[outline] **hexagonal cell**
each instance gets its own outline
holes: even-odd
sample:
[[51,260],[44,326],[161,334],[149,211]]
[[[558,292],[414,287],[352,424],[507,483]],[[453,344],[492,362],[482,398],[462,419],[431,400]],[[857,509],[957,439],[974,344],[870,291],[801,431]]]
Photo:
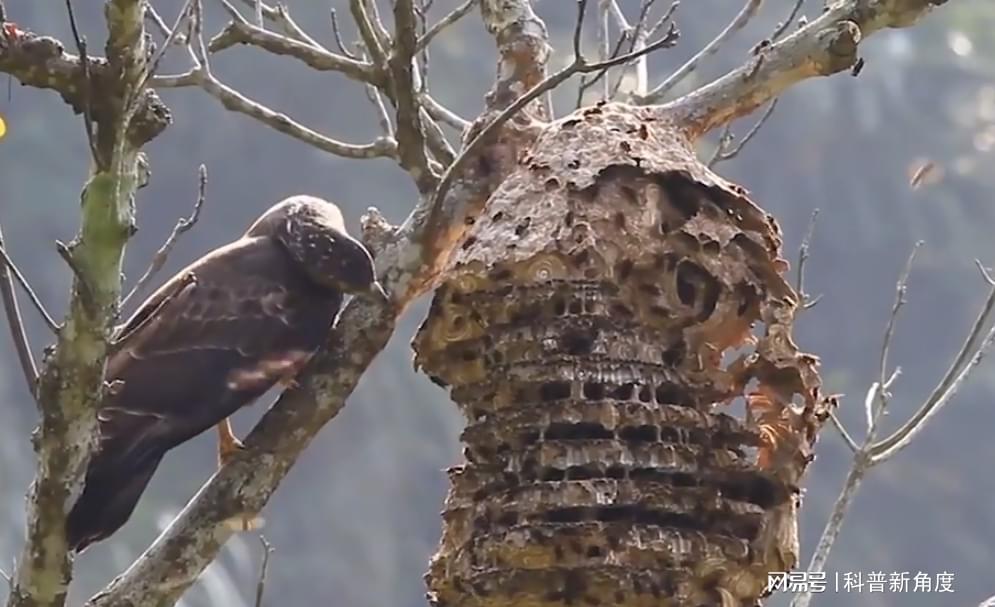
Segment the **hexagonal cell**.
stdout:
[[[585,604],[712,605],[724,599],[751,605],[765,588],[767,571],[790,569],[797,558],[794,530],[799,480],[828,404],[820,395],[814,357],[800,354],[789,337],[796,297],[783,278],[778,226],[738,189],[707,171],[665,127],[642,124],[638,109],[607,106],[550,129],[546,140],[500,188],[454,261],[416,338],[416,363],[446,386],[469,421],[463,437],[467,462],[452,471],[442,542],[426,577],[433,602],[444,605]],[[572,162],[554,154],[563,128],[591,145],[583,162]],[[726,404],[745,395],[746,413],[726,412]],[[800,411],[786,406],[796,394],[806,403]]]

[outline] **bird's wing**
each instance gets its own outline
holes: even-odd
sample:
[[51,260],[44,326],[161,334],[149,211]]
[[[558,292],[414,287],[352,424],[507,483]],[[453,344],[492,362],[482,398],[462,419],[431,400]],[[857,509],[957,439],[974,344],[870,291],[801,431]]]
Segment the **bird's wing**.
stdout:
[[101,411],[101,438],[110,450],[136,455],[135,448],[161,437],[167,449],[212,426],[262,394],[280,380],[292,377],[320,344],[335,314],[338,300],[310,289],[279,246],[268,239],[251,239],[219,250],[182,271],[146,301],[118,333],[108,366],[109,397]]

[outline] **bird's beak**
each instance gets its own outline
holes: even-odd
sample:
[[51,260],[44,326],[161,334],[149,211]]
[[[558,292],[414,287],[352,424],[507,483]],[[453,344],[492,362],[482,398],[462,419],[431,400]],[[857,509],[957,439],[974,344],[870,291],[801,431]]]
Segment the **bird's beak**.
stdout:
[[369,293],[374,299],[378,299],[384,302],[390,302],[390,297],[386,290],[380,282],[376,280],[374,280],[369,289]]

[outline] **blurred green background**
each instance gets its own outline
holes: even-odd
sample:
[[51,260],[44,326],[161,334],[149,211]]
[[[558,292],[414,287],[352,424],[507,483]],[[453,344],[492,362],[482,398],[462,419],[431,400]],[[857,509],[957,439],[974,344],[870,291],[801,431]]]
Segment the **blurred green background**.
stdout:
[[[821,209],[807,273],[808,291],[823,298],[797,325],[797,343],[822,357],[827,389],[845,394],[840,416],[860,434],[863,393],[876,376],[881,336],[894,296],[895,280],[915,240],[924,240],[894,344],[893,360],[903,368],[887,424],[896,428],[926,395],[955,354],[986,292],[972,260],[995,264],[995,4],[988,0],[955,0],[914,29],[880,33],[861,47],[867,63],[858,79],[845,75],[805,82],[785,95],[770,122],[739,157],[718,167],[721,174],[747,187],[757,202],[779,218],[792,264],[813,208]],[[265,510],[265,535],[275,547],[266,597],[271,605],[335,604],[345,607],[413,607],[424,604],[422,575],[438,539],[446,481],[442,469],[459,462],[462,420],[444,392],[413,371],[409,340],[425,312],[424,302],[407,312],[389,348],[377,359],[342,413],[313,444]],[[823,594],[815,602],[826,607],[972,605],[995,593],[995,508],[993,376],[986,363],[952,405],[898,459],[872,472],[857,499],[829,565],[829,572],[954,572],[956,594]],[[208,201],[199,224],[182,238],[161,279],[206,251],[238,236],[258,213],[287,194],[311,193],[339,201],[353,227],[367,206],[377,206],[393,221],[404,219],[415,192],[405,173],[387,161],[351,161],[327,155],[234,113],[198,89],[163,91],[176,123],[148,147],[153,179],[137,198],[141,230],[129,248],[126,275],[135,281],[181,214],[187,215],[196,195],[198,163],[209,167]],[[70,273],[55,253],[53,241],[71,239],[77,226],[79,193],[88,165],[82,125],[54,93],[27,89],[3,77],[0,104],[9,132],[0,142],[0,216],[10,252],[55,316],[64,313]],[[337,75],[314,73],[295,61],[241,46],[215,56],[212,66],[221,80],[324,133],[357,143],[378,135],[376,114],[359,86]],[[79,558],[71,599],[79,604],[139,554],[215,468],[214,435],[209,433],[168,456],[127,527]],[[21,547],[24,495],[35,466],[28,436],[37,418],[4,329],[0,344],[0,567],[5,568]],[[439,39],[432,50],[431,82],[436,97],[466,117],[477,115],[494,71],[494,49],[475,12]],[[261,549],[253,534],[234,537],[182,603],[187,607],[239,607],[252,604]],[[831,429],[825,430],[807,481],[802,520],[803,559],[806,563],[849,465],[848,452]],[[658,81],[723,28],[742,4],[732,0],[687,0],[677,13],[682,42],[649,61]],[[750,47],[788,13],[791,0],[768,0],[758,18],[687,82],[684,90],[744,61]],[[23,27],[71,41],[62,1],[6,0],[8,17]],[[535,7],[550,28],[556,68],[567,62],[574,3],[563,0],[538,0]],[[288,1],[295,19],[317,39],[332,45],[328,1]],[[102,47],[104,32],[99,2],[76,2],[80,26],[94,49]],[[943,179],[914,191],[909,185],[909,170],[925,158],[937,163]],[[52,339],[25,305],[35,351]],[[555,95],[560,115],[573,106],[574,82]],[[243,435],[266,405],[240,413],[235,424]],[[157,0],[153,3],[171,22],[183,1]],[[184,53],[176,49],[163,65],[166,72],[185,70]],[[226,20],[210,0],[208,32],[217,32]],[[455,0],[436,0],[431,15],[440,16],[458,4]],[[808,1],[803,12],[816,16],[822,2]],[[638,0],[622,1],[630,16],[638,12]],[[332,1],[346,22],[346,2]],[[355,37],[349,23],[342,23],[347,40]],[[785,596],[768,602],[786,606]]]

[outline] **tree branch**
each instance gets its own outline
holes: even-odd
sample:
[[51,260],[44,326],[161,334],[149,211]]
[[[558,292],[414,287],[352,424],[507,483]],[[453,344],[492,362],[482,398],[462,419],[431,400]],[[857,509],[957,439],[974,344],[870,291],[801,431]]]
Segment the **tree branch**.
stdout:
[[[41,420],[35,443],[39,466],[28,498],[27,539],[17,565],[13,588],[8,599],[8,607],[63,606],[72,569],[65,537],[65,513],[79,488],[92,445],[97,422],[94,412],[103,394],[107,340],[115,321],[121,285],[120,278],[124,246],[134,226],[132,196],[138,184],[139,143],[150,133],[159,132],[168,122],[168,111],[157,129],[140,125],[149,112],[161,107],[156,98],[140,87],[148,56],[144,31],[145,0],[108,0],[104,6],[108,30],[107,51],[110,61],[93,61],[91,75],[99,81],[101,73],[107,80],[100,84],[106,113],[94,103],[93,112],[100,155],[107,161],[92,174],[83,191],[80,232],[67,251],[75,275],[68,315],[53,352],[39,380],[37,391]],[[48,57],[73,68],[71,78],[62,83],[77,82],[83,70],[59,49]],[[43,70],[51,67],[43,61]]]
[[[48,312],[26,279],[12,260],[6,250],[2,234],[0,232],[0,259],[4,267],[0,275],[8,275],[1,279],[4,282],[8,282],[11,273],[28,296],[32,304],[46,325],[53,334],[57,334],[61,329]],[[13,307],[16,308],[16,298],[13,303]],[[13,289],[11,293],[13,296]]]
[[[12,341],[15,348],[28,390],[34,397],[38,378],[37,369],[33,357],[14,290],[12,273],[19,273],[7,254],[2,232],[0,229],[0,254],[3,258],[4,264],[0,272],[0,291],[11,334]],[[22,283],[25,288],[27,285]]]
[[400,164],[413,178],[420,193],[424,195],[435,189],[439,178],[429,169],[425,146],[425,135],[421,117],[418,92],[415,86],[413,72],[417,47],[416,18],[412,0],[396,0],[393,5],[395,25],[394,45],[389,62],[394,102],[396,110],[396,132]]
[[677,123],[686,125],[687,134],[694,139],[739,117],[748,114],[799,81],[812,77],[828,75],[849,69],[857,60],[857,48],[860,41],[875,32],[885,28],[897,28],[910,26],[934,7],[943,4],[948,0],[843,0],[833,4],[818,18],[783,40],[758,48],[756,55],[744,65],[685,96],[661,106]]
[[711,41],[670,76],[646,95],[640,101],[648,104],[660,101],[668,92],[696,69],[701,61],[717,52],[730,37],[745,26],[757,13],[761,5],[761,0],[746,0],[745,4],[735,18]]
[[457,22],[470,12],[478,0],[464,0],[466,1],[430,27],[418,40],[416,46],[416,52],[420,52],[426,48],[436,36],[449,27]]
[[340,72],[357,81],[377,84],[379,80],[378,76],[372,64],[336,54],[322,47],[298,41],[286,36],[265,30],[246,22],[232,21],[218,34],[209,41],[208,50],[212,53],[218,52],[239,44],[245,44],[255,46],[275,54],[296,58],[315,70]]
[[[906,285],[918,242],[896,284],[896,297],[884,334],[878,372],[878,380],[872,383],[864,398],[868,427],[864,440],[858,445],[834,416],[832,418],[850,449],[854,451],[854,459],[843,486],[806,570],[811,573],[823,572],[831,551],[841,531],[845,517],[862,480],[871,469],[889,459],[908,444],[925,426],[935,413],[955,395],[963,383],[984,357],[995,341],[995,327],[991,327],[982,339],[984,328],[990,326],[995,303],[995,282],[979,262],[979,268],[990,290],[984,305],[970,333],[950,369],[927,400],[903,426],[886,439],[875,442],[876,433],[887,404],[887,392],[898,375],[898,370],[888,375],[888,354],[898,313],[905,303]],[[791,607],[808,607],[812,597],[812,591],[797,592],[791,603]]]
[[120,308],[124,309],[135,295],[142,292],[162,268],[167,260],[169,255],[180,237],[198,222],[205,199],[205,192],[207,180],[206,167],[201,163],[198,172],[198,194],[193,208],[189,217],[179,219],[167,239],[154,255],[149,266],[133,287],[121,301]]

